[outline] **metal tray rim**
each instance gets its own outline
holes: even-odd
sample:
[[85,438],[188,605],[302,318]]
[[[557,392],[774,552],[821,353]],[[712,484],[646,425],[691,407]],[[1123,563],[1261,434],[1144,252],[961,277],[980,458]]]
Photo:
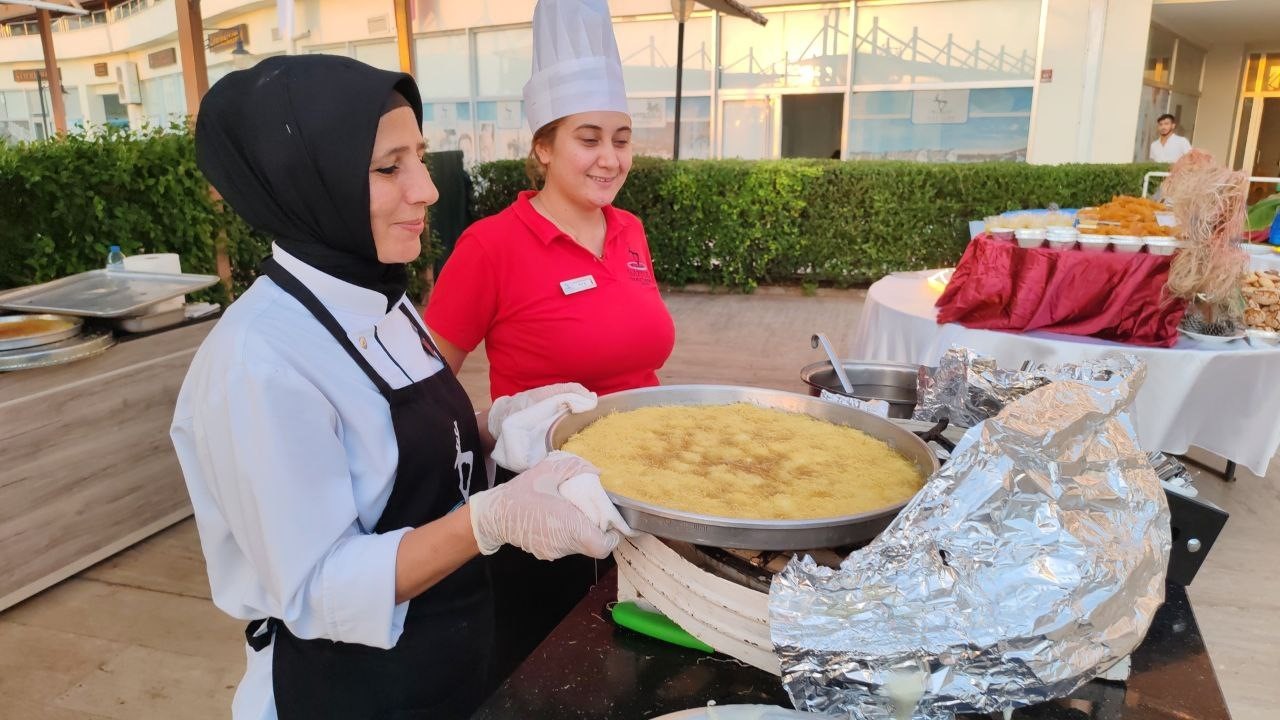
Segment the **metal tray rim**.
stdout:
[[0,358],[0,372],[33,369],[60,365],[93,357],[104,352],[115,344],[114,335],[108,331],[62,341],[59,345],[78,339],[79,344],[67,347],[40,346],[22,349],[29,352],[23,353],[24,360],[15,363],[13,358]]
[[[801,549],[815,546],[805,539],[829,532],[842,536],[835,539],[849,541],[865,538],[867,527],[895,516],[911,500],[858,514],[795,520],[743,519],[694,513],[650,504],[617,493],[607,492],[626,520],[641,530],[654,531],[650,519],[662,524],[662,536],[698,543],[700,538],[715,537],[717,543],[727,547],[744,547],[754,549]],[[912,433],[883,418],[807,395],[780,390],[747,386],[698,384],[658,386],[624,391],[601,397],[601,403],[613,404],[620,399],[659,397],[665,399],[665,403],[635,404],[631,409],[657,404],[728,404],[736,402],[756,402],[766,407],[777,407],[766,403],[770,399],[789,402],[797,406],[828,410],[831,414],[859,418],[866,424],[879,427],[912,447],[912,454],[898,446],[898,450],[919,465],[922,458],[928,458],[928,463],[921,469],[927,477],[939,468],[937,459],[927,445]],[[598,410],[578,415],[563,414],[553,422],[546,436],[547,448],[556,449],[561,443],[556,440],[557,431],[571,418],[599,418]],[[724,403],[677,402],[697,393],[714,393],[726,396]],[[749,531],[757,534],[746,537],[725,536],[723,531]]]
[[64,287],[108,272],[104,269],[96,269],[37,284],[0,292],[0,308],[24,312],[56,313],[81,317],[106,318],[127,317],[157,303],[206,288],[216,284],[219,280],[216,276],[184,273],[158,273],[121,270],[109,271],[114,275],[128,279],[174,282],[175,278],[182,278],[187,282],[180,289],[165,297],[155,298],[123,308],[106,311],[99,311],[53,305],[19,304],[20,300]]
[[70,323],[70,327],[51,332],[8,340],[0,340],[0,352],[30,348],[50,344],[73,337],[81,332],[83,325],[83,319],[78,317],[51,313],[26,313],[22,314],[0,316],[0,324],[11,322],[20,322],[33,319],[43,319],[58,320]]

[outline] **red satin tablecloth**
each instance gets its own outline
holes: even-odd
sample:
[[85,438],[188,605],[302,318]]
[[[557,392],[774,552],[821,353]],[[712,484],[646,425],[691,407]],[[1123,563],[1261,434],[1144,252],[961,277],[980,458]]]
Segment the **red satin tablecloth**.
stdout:
[[938,324],[958,323],[966,327],[1021,332],[1035,330],[1092,337],[1144,346],[1172,347],[1176,342],[1185,304],[1163,296],[1172,257],[1143,253],[1087,252],[1079,250],[1027,249],[981,234],[970,243],[938,303]]

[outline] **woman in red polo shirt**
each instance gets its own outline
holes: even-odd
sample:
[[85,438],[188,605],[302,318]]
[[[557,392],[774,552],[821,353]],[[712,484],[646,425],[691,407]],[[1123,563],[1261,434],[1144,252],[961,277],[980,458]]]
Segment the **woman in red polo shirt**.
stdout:
[[[659,384],[656,373],[674,348],[674,324],[657,288],[643,225],[634,215],[611,206],[631,169],[631,129],[617,48],[605,0],[540,0],[534,14],[534,72],[524,91],[524,109],[534,135],[527,166],[538,191],[523,192],[506,210],[473,224],[461,237],[433,289],[424,318],[447,362],[455,372],[483,339],[490,364],[491,395],[495,399],[538,387],[574,381],[599,394]],[[504,677],[554,627],[597,578],[593,562],[542,562],[523,552],[499,553],[491,566],[497,610],[496,677]]]

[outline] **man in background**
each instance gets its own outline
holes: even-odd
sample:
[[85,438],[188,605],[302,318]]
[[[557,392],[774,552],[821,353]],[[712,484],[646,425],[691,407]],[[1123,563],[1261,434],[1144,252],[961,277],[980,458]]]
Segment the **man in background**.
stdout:
[[1157,121],[1157,129],[1160,136],[1150,144],[1149,159],[1154,162],[1165,163],[1174,163],[1192,149],[1189,140],[1175,133],[1177,122],[1175,116],[1171,114],[1162,114]]

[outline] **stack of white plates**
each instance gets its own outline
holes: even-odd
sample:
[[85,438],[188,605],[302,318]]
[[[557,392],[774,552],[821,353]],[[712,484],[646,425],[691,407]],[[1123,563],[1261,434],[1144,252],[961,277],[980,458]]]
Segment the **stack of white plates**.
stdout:
[[1172,255],[1177,250],[1183,247],[1183,242],[1171,237],[1159,236],[1150,236],[1142,238],[1149,253],[1155,255]]
[[1111,240],[1110,236],[1102,235],[1098,235],[1080,234],[1078,241],[1081,249],[1087,252],[1102,252],[1107,250],[1110,244]]
[[1137,253],[1144,247],[1144,242],[1142,238],[1138,236],[1114,235],[1110,237],[1112,246],[1117,253]]
[[1017,229],[1014,233],[1019,246],[1026,249],[1038,248],[1042,246],[1046,238],[1046,231],[1041,228],[1028,228],[1024,229]]
[[1079,237],[1079,233],[1074,227],[1066,226],[1053,226],[1046,229],[1046,238],[1050,247],[1059,250],[1069,250],[1075,248]]

